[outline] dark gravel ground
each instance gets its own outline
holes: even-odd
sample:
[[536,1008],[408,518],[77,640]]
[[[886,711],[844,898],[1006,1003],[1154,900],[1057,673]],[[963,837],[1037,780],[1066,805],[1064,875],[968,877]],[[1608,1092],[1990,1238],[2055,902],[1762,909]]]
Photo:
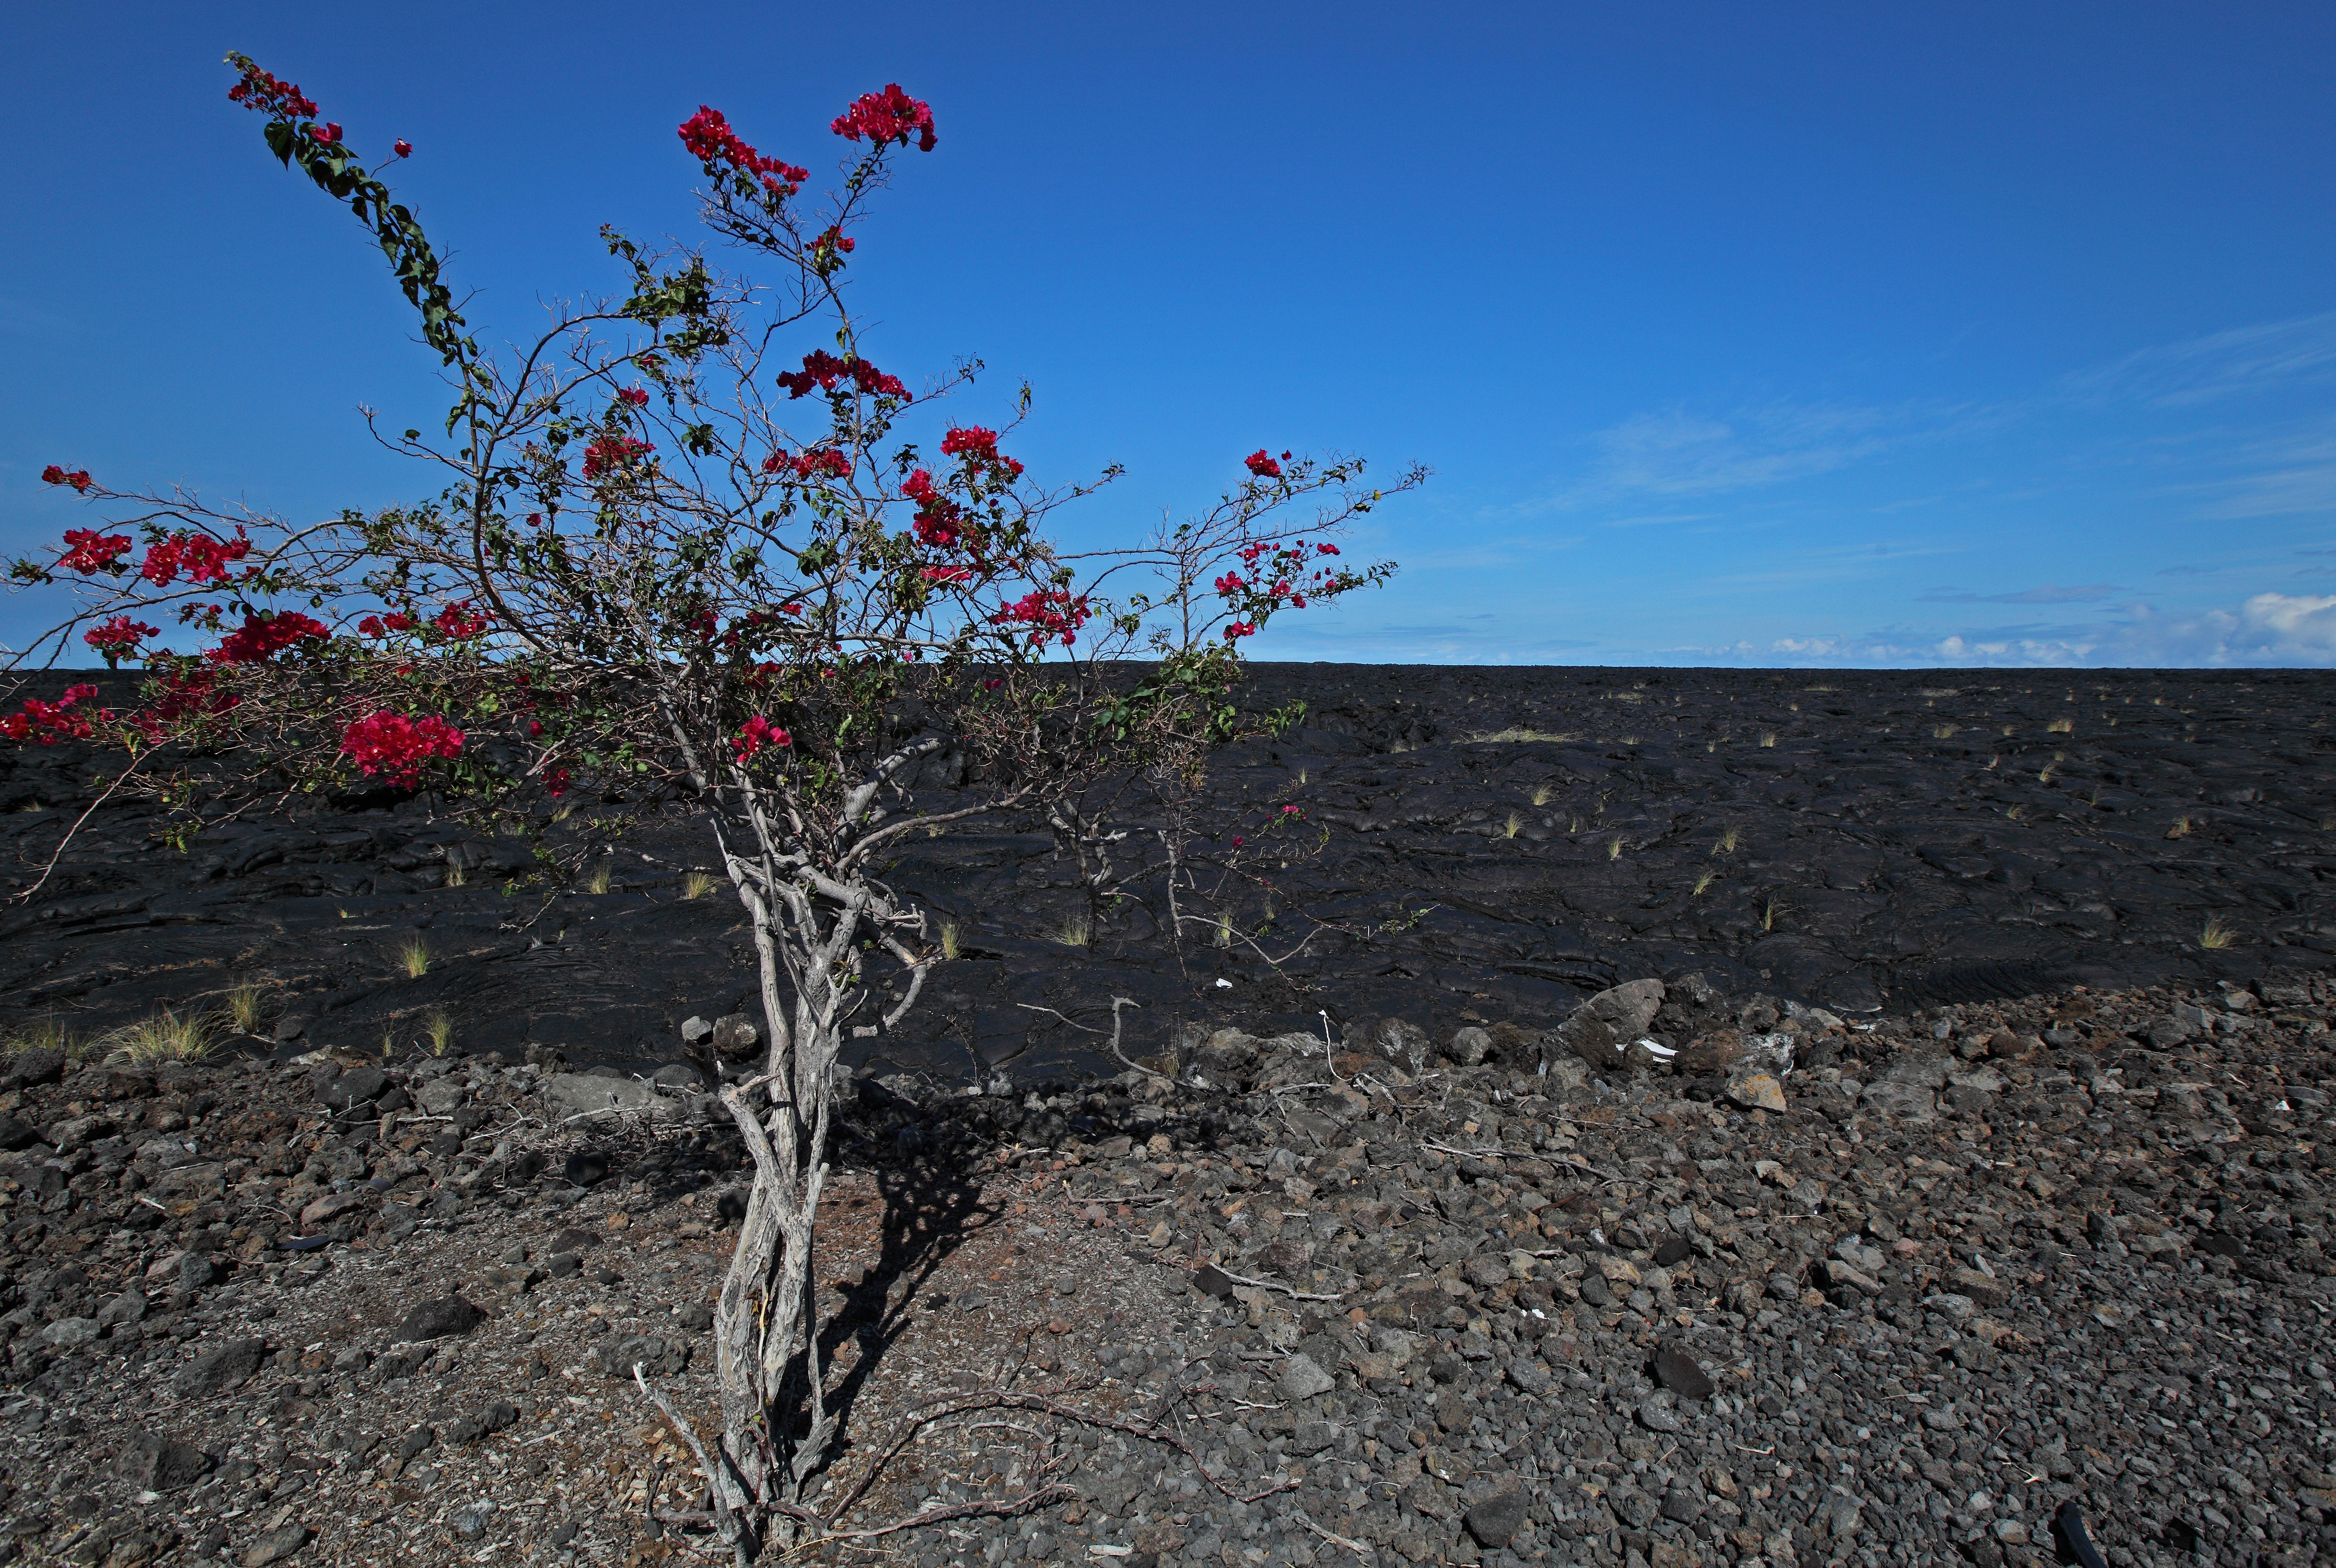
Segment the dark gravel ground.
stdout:
[[[1397,1013],[1439,1034],[1468,1022],[1546,1025],[1591,992],[1634,976],[1701,973],[1725,992],[1786,994],[1854,1017],[2065,989],[2247,981],[2274,968],[2321,967],[2336,950],[2323,886],[2336,818],[2336,741],[2326,731],[2330,676],[2315,673],[1786,673],[1260,665],[1256,701],[1306,700],[1310,718],[1279,743],[1235,748],[1215,771],[1212,818],[1229,835],[1247,815],[1298,804],[1328,841],[1223,910],[1264,951],[1168,942],[1156,879],[1080,946],[1059,940],[1078,905],[1045,837],[999,831],[921,840],[892,872],[956,928],[961,950],[898,1032],[855,1044],[871,1065],[967,1078],[1007,1063],[1023,1076],[1098,1063],[1069,1020],[1094,1026],[1113,994],[1140,999],[1134,1038],[1153,1050],[1192,1022],[1234,1021],[1262,1033]],[[0,1034],[53,1021],[82,1038],[251,982],[265,992],[268,1031],[287,1049],[411,1047],[442,1012],[474,1048],[556,1044],[574,1059],[650,1067],[676,1060],[683,1019],[723,1016],[753,993],[748,943],[725,891],[684,896],[705,848],[676,826],[651,826],[613,857],[608,893],[517,886],[532,862],[522,840],[483,841],[438,821],[423,801],[237,823],[180,856],[154,845],[149,809],[102,809],[39,897],[0,912]],[[0,860],[24,886],[89,794],[91,760],[71,750],[0,748]],[[426,973],[408,976],[401,954],[417,940],[430,950]]]
[[[849,1431],[826,1506],[911,1416],[927,1423],[843,1523],[1033,1500],[1016,1518],[957,1516],[809,1559],[916,1564],[1642,1563],[2044,1563],[2054,1509],[2075,1500],[2112,1564],[2310,1563],[2336,1555],[2336,1389],[2329,1371],[2330,983],[2287,972],[2209,991],[2083,991],[1854,1021],[1757,995],[1728,1001],[1690,982],[1600,995],[1547,1031],[1506,1026],[1429,1038],[1393,1013],[1355,1022],[1335,1057],[1314,1037],[1189,1029],[1143,1071],[978,1094],[901,1075],[857,1084],[822,1245]],[[18,1055],[1,1090],[0,1326],[6,1556],[81,1563],[681,1562],[689,1540],[644,1514],[695,1500],[681,1456],[610,1370],[645,1360],[693,1410],[708,1402],[694,1329],[720,1269],[735,1145],[679,1087],[615,1123],[565,1120],[579,1085],[539,1060],[316,1060],[133,1070]]]

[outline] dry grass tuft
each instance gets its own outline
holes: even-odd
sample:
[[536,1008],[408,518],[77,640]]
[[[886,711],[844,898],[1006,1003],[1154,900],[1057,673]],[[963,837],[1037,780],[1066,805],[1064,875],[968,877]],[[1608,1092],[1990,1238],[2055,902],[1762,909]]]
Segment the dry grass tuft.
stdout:
[[685,875],[681,883],[681,893],[684,899],[692,900],[701,898],[719,886],[719,880],[709,872],[693,871]]
[[2233,929],[2224,924],[2219,917],[2210,917],[2204,924],[2198,937],[2199,948],[2210,950],[2221,950],[2235,945],[2236,934]]
[[1773,731],[1767,731],[1760,733],[1757,743],[1763,749],[1772,749],[1776,744],[1776,732]]
[[1505,820],[1503,837],[1513,839],[1516,837],[1523,824],[1522,815],[1513,810],[1508,815]]
[[434,1008],[426,1016],[425,1024],[431,1056],[441,1057],[447,1055],[454,1041],[456,1031],[453,1017],[443,1008]]
[[961,954],[961,936],[959,925],[954,921],[945,921],[940,925],[939,935],[943,957],[947,960],[957,960]]
[[30,1050],[54,1050],[63,1052],[67,1058],[77,1060],[88,1054],[92,1048],[92,1042],[75,1038],[55,1017],[44,1017],[38,1021],[0,1039],[0,1060],[5,1060]]
[[1699,896],[1705,893],[1715,879],[1716,872],[1706,870],[1699,874],[1692,887],[1691,895]]
[[585,879],[584,886],[585,891],[595,895],[609,893],[613,878],[613,861],[604,857],[594,867]]
[[2051,721],[2047,727],[2048,733],[2072,734],[2075,727],[2074,719],[2063,717]]
[[445,863],[443,876],[443,886],[450,887],[460,887],[464,886],[467,880],[466,869],[461,861],[450,858]]
[[1959,731],[1959,726],[1952,723],[1948,723],[1934,727],[1932,733],[1934,739],[1946,740],[1953,738]]
[[1714,846],[1712,852],[1714,855],[1736,852],[1741,841],[1741,829],[1731,826],[1725,830]]
[[1607,858],[1611,861],[1619,860],[1622,854],[1624,847],[1624,838],[1619,835],[1607,841]]
[[136,1063],[198,1060],[207,1056],[216,1048],[217,1015],[190,1011],[182,1015],[166,1007],[147,1018],[116,1030],[102,1041],[108,1061]]
[[1553,786],[1545,783],[1536,787],[1530,797],[1529,803],[1535,808],[1545,807],[1552,797],[1554,792]]
[[257,1035],[263,1019],[267,992],[256,982],[245,982],[231,988],[227,996],[227,1011],[238,1031],[246,1035]]
[[425,939],[418,935],[401,944],[397,954],[400,965],[408,979],[419,979],[427,974],[431,957],[430,950]]
[[1091,919],[1085,912],[1079,912],[1072,915],[1050,934],[1053,940],[1066,946],[1085,948],[1092,943],[1093,930]]

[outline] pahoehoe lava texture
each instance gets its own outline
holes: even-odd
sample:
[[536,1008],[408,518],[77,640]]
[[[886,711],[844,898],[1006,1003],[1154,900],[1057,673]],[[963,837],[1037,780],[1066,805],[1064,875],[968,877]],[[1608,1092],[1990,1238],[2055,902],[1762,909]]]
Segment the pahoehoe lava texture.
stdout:
[[[1723,990],[1796,995],[1845,1012],[1984,1001],[2081,984],[2130,986],[2250,978],[2271,967],[2323,967],[2336,948],[2321,881],[2336,866],[2336,742],[2325,727],[2331,677],[2304,672],[1779,672],[1258,665],[1251,700],[1309,703],[1302,726],[1222,756],[1212,781],[1219,808],[1299,806],[1329,837],[1231,912],[1275,956],[1314,938],[1277,967],[1244,943],[1167,942],[1156,887],[1074,946],[1062,938],[1081,904],[1044,835],[973,830],[916,842],[891,873],[956,927],[959,950],[897,1032],[853,1041],[861,1060],[957,1074],[1008,1064],[1026,1073],[1087,1061],[1113,995],[1138,1000],[1129,1042],[1140,1050],[1192,1019],[1276,1030],[1396,1013],[1436,1029],[1472,1021],[1543,1022],[1618,980],[1699,971]],[[670,1060],[680,1019],[750,1004],[751,948],[727,889],[683,897],[683,869],[708,862],[694,833],[658,825],[620,844],[607,894],[512,887],[532,863],[521,841],[479,838],[412,802],[248,820],[205,836],[186,857],[155,844],[151,808],[101,808],[37,896],[0,911],[0,1030],[50,1013],[83,1033],[258,980],[270,989],[271,1036],[282,1046],[411,1044],[437,1009],[472,1050],[556,1045],[580,1060]],[[91,794],[94,760],[66,747],[0,750],[0,827],[15,886],[25,886]],[[404,949],[427,947],[426,972],[409,976]]]

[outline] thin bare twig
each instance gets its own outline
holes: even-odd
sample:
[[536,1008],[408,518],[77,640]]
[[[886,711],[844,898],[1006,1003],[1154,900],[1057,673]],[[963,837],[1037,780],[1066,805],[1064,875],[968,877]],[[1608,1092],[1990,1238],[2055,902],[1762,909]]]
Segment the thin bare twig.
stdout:
[[11,901],[23,901],[32,897],[44,886],[81,828],[138,769],[147,754],[141,753],[132,760],[96,800],[92,801],[69,828],[34,882],[22,892],[12,895]]
[[645,1381],[644,1364],[636,1362],[632,1369],[634,1379],[643,1395],[650,1400],[691,1448],[706,1480],[714,1508],[714,1521],[725,1544],[735,1547],[741,1533],[740,1522],[733,1517],[728,1496],[728,1479],[725,1473],[716,1469],[693,1427],[680,1418],[666,1397]]
[[[1115,996],[1112,999],[1114,1022],[1108,1049],[1115,1059],[1130,1069],[1174,1086],[1176,1079],[1129,1060],[1121,1048],[1121,1021],[1120,1010],[1123,1006],[1141,1008],[1141,1004],[1126,997]],[[1102,1030],[1078,1023],[1055,1009],[1037,1004],[1017,1004],[1020,1009],[1050,1013],[1072,1027],[1085,1032],[1100,1034]]]
[[1231,1273],[1219,1266],[1219,1272],[1237,1284],[1255,1288],[1280,1291],[1294,1300],[1326,1302],[1338,1302],[1344,1299],[1343,1295],[1302,1292],[1280,1282],[1249,1278]]
[[1328,1531],[1315,1523],[1301,1512],[1293,1515],[1299,1524],[1328,1542],[1364,1556],[1371,1555],[1371,1549],[1358,1542]]
[[1195,1470],[1215,1491],[1247,1505],[1299,1485],[1296,1477],[1289,1477],[1251,1494],[1239,1494],[1212,1476],[1182,1437],[1153,1423],[1140,1424],[1076,1408],[1042,1395],[1003,1391],[978,1397],[966,1402],[910,1413],[895,1437],[874,1455],[860,1480],[828,1515],[841,1518],[858,1504],[888,1464],[930,1425],[957,1417],[999,1408],[1023,1409],[1109,1430],[1170,1447],[1192,1461]]
[[999,1503],[974,1503],[931,1509],[902,1520],[858,1530],[824,1532],[795,1545],[786,1555],[792,1555],[826,1543],[851,1540],[865,1540],[954,1519],[983,1517],[1013,1518],[1054,1503],[1072,1500],[1080,1495],[1075,1488],[1060,1483],[1051,1483],[1019,1498]]

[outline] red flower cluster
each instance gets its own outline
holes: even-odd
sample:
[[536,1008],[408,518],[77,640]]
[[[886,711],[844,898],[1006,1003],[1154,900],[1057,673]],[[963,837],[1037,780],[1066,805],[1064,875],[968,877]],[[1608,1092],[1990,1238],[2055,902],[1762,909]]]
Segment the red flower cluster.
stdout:
[[698,111],[676,129],[687,150],[700,160],[708,177],[722,178],[725,163],[741,175],[758,177],[763,189],[774,200],[784,200],[796,193],[808,177],[808,170],[761,154],[733,131],[721,111],[702,104]]
[[628,462],[644,456],[655,450],[654,445],[628,437],[615,435],[605,435],[592,441],[585,450],[582,469],[583,478],[589,480],[613,471]]
[[241,78],[227,93],[231,102],[244,103],[247,107],[269,113],[273,117],[292,120],[313,118],[317,112],[317,105],[302,94],[297,85],[281,81],[248,61],[243,63]]
[[55,463],[45,466],[41,476],[44,482],[52,484],[69,485],[79,492],[86,492],[95,482],[86,469],[67,471]]
[[937,144],[932,113],[927,102],[909,99],[896,83],[887,85],[881,93],[863,94],[831,124],[833,133],[856,141],[865,138],[877,147],[896,140],[905,147],[914,135],[920,151],[931,151]]
[[649,400],[649,392],[645,389],[638,388],[619,389],[616,395],[618,401],[636,407],[645,407]]
[[358,623],[359,634],[374,638],[380,638],[394,633],[410,630],[417,624],[415,616],[401,612],[394,612],[383,616],[366,616]]
[[131,721],[153,743],[161,742],[165,724],[191,715],[221,713],[235,706],[239,699],[231,693],[215,692],[215,673],[199,669],[168,676],[161,700],[151,709],[134,714]]
[[570,771],[565,767],[554,766],[544,770],[544,779],[547,795],[556,799],[565,794],[570,779]]
[[832,225],[814,238],[813,246],[814,251],[825,250],[838,256],[850,254],[856,249],[856,240],[843,235],[840,226]]
[[411,143],[402,137],[394,141],[393,147],[394,156],[401,159],[410,156],[413,150]]
[[430,623],[440,633],[451,640],[464,641],[481,634],[489,627],[490,620],[486,615],[472,612],[468,600],[451,602]]
[[1230,571],[1214,581],[1215,590],[1249,618],[1230,620],[1223,631],[1228,643],[1255,634],[1260,618],[1283,606],[1304,610],[1309,595],[1333,594],[1353,585],[1354,578],[1343,578],[1328,566],[1308,572],[1307,562],[1339,553],[1335,544],[1315,543],[1310,556],[1304,541],[1279,547],[1268,539],[1246,545],[1237,553],[1244,567],[1254,567],[1261,558],[1271,556],[1265,571],[1247,579],[1239,571]]
[[763,715],[754,715],[745,722],[735,743],[737,760],[743,763],[750,760],[765,747],[784,748],[791,746],[793,738],[785,729],[774,725]]
[[326,627],[306,615],[296,612],[281,612],[268,617],[247,612],[244,626],[228,635],[208,656],[216,663],[230,664],[265,661],[282,650],[306,640],[329,637]]
[[67,529],[63,537],[68,547],[58,562],[61,566],[85,575],[115,569],[120,557],[131,549],[131,540],[126,536],[101,536],[93,530]]
[[84,643],[104,656],[110,667],[116,667],[119,658],[133,653],[143,638],[159,634],[160,628],[134,621],[125,615],[118,615],[110,620],[92,628],[83,634]]
[[862,394],[907,398],[909,394],[904,383],[898,377],[880,372],[871,363],[859,357],[839,358],[823,351],[815,351],[803,357],[803,369],[796,373],[783,373],[774,379],[796,399],[807,394],[815,387],[823,392],[832,392],[844,379],[850,379]]
[[240,535],[232,541],[219,541],[205,534],[180,532],[151,547],[141,569],[141,575],[158,586],[168,586],[182,573],[190,583],[227,580],[227,563],[245,558],[250,548],[249,541]]
[[20,712],[0,718],[0,736],[21,743],[30,740],[46,747],[69,740],[91,739],[94,721],[112,719],[111,711],[99,708],[94,713],[77,710],[77,704],[96,695],[99,688],[89,684],[68,686],[55,703],[28,698]]
[[342,139],[342,127],[336,122],[326,122],[321,125],[310,125],[307,132],[314,140],[327,146],[337,144]]
[[413,788],[426,762],[438,758],[451,759],[459,755],[466,740],[464,734],[443,719],[433,716],[417,720],[384,710],[374,712],[346,726],[339,750],[355,760],[365,775],[384,775],[402,788]]
[[791,470],[798,477],[806,479],[821,476],[841,479],[847,478],[852,470],[851,460],[837,449],[809,449],[791,457],[784,453],[774,453],[765,459],[762,466],[764,472],[774,474]]
[[979,427],[961,427],[946,431],[941,445],[943,455],[965,457],[968,469],[988,469],[994,478],[1009,483],[1024,472],[1024,464],[998,452],[997,432]]
[[1029,626],[1029,644],[1035,648],[1058,635],[1063,646],[1074,645],[1076,633],[1092,615],[1086,595],[1074,596],[1066,589],[1033,590],[1018,602],[1002,607],[990,617],[991,624]]
[[935,550],[955,548],[967,540],[968,531],[962,509],[937,489],[928,469],[917,469],[901,486],[904,497],[919,503],[912,527],[918,539]]
[[[1280,463],[1264,450],[1260,449],[1244,460],[1247,468],[1253,476],[1263,478],[1280,478],[1283,475]],[[1286,460],[1290,454],[1285,451],[1281,456]]]

